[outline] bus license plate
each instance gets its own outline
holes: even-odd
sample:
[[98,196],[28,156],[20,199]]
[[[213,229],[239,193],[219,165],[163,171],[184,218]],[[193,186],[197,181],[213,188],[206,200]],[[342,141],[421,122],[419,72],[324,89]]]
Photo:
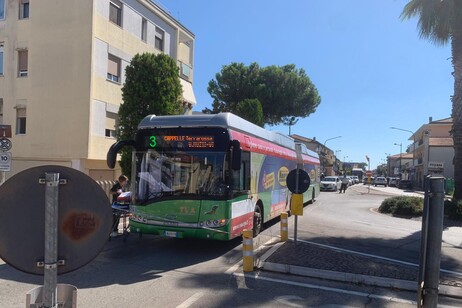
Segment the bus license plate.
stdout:
[[169,237],[176,237],[174,238],[180,237],[180,234],[178,232],[172,231],[164,231],[164,236]]

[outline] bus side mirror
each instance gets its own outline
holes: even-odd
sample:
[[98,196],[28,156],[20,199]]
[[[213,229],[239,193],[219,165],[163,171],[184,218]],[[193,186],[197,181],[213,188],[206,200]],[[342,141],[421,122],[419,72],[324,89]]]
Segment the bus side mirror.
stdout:
[[234,170],[239,170],[241,167],[241,152],[240,143],[238,140],[234,140],[231,142],[232,150],[232,155],[231,168]]
[[135,141],[133,140],[122,140],[113,144],[108,151],[107,156],[107,163],[108,167],[112,169],[115,167],[117,154],[122,148],[126,146],[130,146],[134,147],[135,145]]

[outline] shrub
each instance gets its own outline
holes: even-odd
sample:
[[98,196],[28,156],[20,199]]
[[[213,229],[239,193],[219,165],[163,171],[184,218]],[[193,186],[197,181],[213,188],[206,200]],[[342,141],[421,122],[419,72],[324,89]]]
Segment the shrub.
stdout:
[[422,216],[423,208],[423,198],[419,197],[399,196],[388,198],[383,201],[379,208],[379,212],[386,213],[398,216],[414,217],[418,216]]
[[444,205],[444,212],[447,217],[451,219],[458,220],[462,220],[462,201],[457,202],[450,200],[445,200]]

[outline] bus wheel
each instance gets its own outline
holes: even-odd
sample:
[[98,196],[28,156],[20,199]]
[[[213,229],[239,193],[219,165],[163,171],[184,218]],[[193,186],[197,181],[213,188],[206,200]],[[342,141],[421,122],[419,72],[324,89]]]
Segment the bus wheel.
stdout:
[[255,208],[254,214],[253,227],[253,236],[256,237],[260,232],[262,228],[263,222],[263,213],[262,208],[260,204],[257,204]]

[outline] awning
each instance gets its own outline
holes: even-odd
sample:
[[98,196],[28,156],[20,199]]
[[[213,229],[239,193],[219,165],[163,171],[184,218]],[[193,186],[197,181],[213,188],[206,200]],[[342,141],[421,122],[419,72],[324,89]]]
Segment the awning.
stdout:
[[181,78],[180,77],[180,82],[182,86],[183,92],[183,100],[191,104],[191,105],[195,105],[197,104],[193,89],[192,84]]

